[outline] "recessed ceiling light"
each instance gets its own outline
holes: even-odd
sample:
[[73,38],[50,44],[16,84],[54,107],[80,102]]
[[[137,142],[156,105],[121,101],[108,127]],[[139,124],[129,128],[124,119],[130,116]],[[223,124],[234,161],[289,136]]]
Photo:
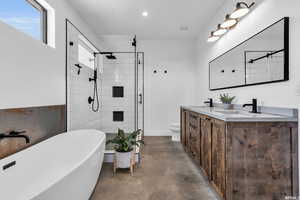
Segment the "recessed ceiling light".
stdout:
[[145,11],[141,14],[145,17],[149,16],[148,15],[148,12],[146,11]]

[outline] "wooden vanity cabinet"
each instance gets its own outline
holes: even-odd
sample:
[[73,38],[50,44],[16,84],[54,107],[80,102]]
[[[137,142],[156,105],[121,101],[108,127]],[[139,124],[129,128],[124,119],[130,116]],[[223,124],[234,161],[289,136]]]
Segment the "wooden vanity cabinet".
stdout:
[[180,116],[181,120],[180,126],[181,128],[181,132],[180,139],[181,137],[181,142],[184,148],[186,149],[187,145],[188,147],[186,139],[187,135],[187,131],[188,119],[187,117],[188,111],[187,111],[183,109],[181,109],[181,118]]
[[211,155],[211,160],[212,158],[211,167],[211,183],[216,190],[220,196],[224,198],[226,194],[226,125],[223,121],[212,119],[211,128],[211,132],[212,136],[211,137],[211,148],[212,146]]
[[[219,120],[184,109],[181,112],[182,125],[181,134],[182,143],[186,151],[196,163],[199,163],[204,173],[207,177],[213,187],[222,199],[227,200],[281,200],[288,196],[299,196],[298,184],[298,123],[290,122],[226,122]],[[194,127],[196,123],[198,126]]]
[[208,178],[210,181],[211,179],[211,174],[212,154],[212,140],[211,142],[212,137],[211,128],[212,126],[211,121],[212,123],[211,118],[205,116],[201,116],[201,139],[200,143],[201,153],[201,166],[205,174]]
[[277,200],[286,199],[286,197],[295,197],[299,195],[298,184],[298,155],[297,151],[298,135],[298,124],[286,122],[258,122],[246,123],[237,122],[235,123],[227,123],[226,152],[226,199],[231,200],[250,200],[254,199],[273,200]]
[[189,115],[189,130],[190,136],[189,134],[190,148],[190,154],[195,162],[199,165],[200,165],[200,127],[200,119],[198,114],[196,113],[190,112]]

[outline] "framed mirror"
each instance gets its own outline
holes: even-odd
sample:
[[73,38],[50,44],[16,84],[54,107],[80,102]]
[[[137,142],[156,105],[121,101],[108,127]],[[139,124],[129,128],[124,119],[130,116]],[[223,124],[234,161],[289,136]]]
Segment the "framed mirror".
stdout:
[[209,84],[210,90],[217,90],[248,86],[261,84],[265,84],[289,80],[289,18],[285,17],[240,44],[213,60],[209,64]]

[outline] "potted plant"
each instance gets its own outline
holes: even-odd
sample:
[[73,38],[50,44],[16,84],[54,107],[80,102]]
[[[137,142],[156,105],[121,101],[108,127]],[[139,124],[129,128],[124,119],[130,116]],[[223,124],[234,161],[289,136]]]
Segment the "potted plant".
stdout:
[[133,166],[135,162],[135,147],[138,146],[138,147],[142,144],[144,144],[143,140],[138,140],[137,137],[141,134],[141,130],[138,130],[133,132],[129,134],[125,134],[124,130],[118,129],[118,132],[116,136],[112,139],[107,141],[106,144],[110,144],[111,143],[116,145],[114,146],[115,152],[114,171],[118,168],[130,168],[132,173],[133,171]]
[[223,104],[224,109],[232,109],[233,107],[232,102],[235,98],[235,96],[229,96],[229,94],[227,94],[223,93],[225,94],[220,94],[220,100]]

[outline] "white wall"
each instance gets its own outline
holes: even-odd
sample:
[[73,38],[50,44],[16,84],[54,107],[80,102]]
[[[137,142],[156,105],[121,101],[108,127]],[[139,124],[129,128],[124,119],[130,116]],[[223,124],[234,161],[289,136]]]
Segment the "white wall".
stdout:
[[[190,105],[195,104],[194,100],[196,91],[195,87],[195,63],[196,49],[193,41],[181,40],[144,40],[140,42],[140,49],[145,52],[145,135],[168,135],[170,126],[173,123],[180,123],[180,105]],[[168,70],[168,74],[164,74],[164,70]],[[157,70],[157,74],[152,73]]]
[[39,41],[35,40],[23,33],[16,30],[8,25],[0,22],[0,29],[1,33],[0,42],[0,64],[1,68],[0,79],[0,109],[11,108],[37,106],[65,104],[66,99],[65,84],[65,25],[65,18],[69,19],[97,45],[100,44],[96,36],[66,2],[61,0],[46,0],[55,9],[56,17],[55,16],[56,23],[55,32],[56,30],[56,49],[43,44]]
[[[214,43],[207,43],[206,41],[210,31],[215,29],[216,25],[221,22],[226,14],[232,11],[235,5],[236,1],[231,0],[225,2],[220,11],[215,16],[203,32],[199,35],[198,42],[198,54],[197,58],[198,74],[199,78],[196,86],[199,87],[198,100],[201,102],[208,97],[213,97],[217,100],[219,94],[223,92],[227,92],[238,97],[235,103],[242,104],[251,101],[252,98],[258,98],[260,104],[266,106],[275,106],[282,107],[297,108],[299,104],[300,82],[300,66],[299,53],[300,49],[299,45],[300,25],[300,15],[299,11],[300,7],[300,0],[294,0],[285,1],[281,0],[259,0],[254,8],[237,26],[218,41]],[[240,88],[210,92],[208,88],[208,67],[209,61],[220,55],[238,44],[253,35],[285,16],[290,16],[290,81],[286,82]]]
[[[180,105],[192,105],[196,103],[195,74],[196,70],[195,65],[196,49],[195,42],[191,40],[138,40],[138,49],[145,53],[145,101],[145,135],[169,135],[170,123],[180,123]],[[105,49],[112,51],[133,51],[130,41],[134,36],[104,36],[102,40],[105,45]],[[153,74],[153,70],[157,70],[158,74]],[[168,74],[164,74],[164,70],[168,70]]]

